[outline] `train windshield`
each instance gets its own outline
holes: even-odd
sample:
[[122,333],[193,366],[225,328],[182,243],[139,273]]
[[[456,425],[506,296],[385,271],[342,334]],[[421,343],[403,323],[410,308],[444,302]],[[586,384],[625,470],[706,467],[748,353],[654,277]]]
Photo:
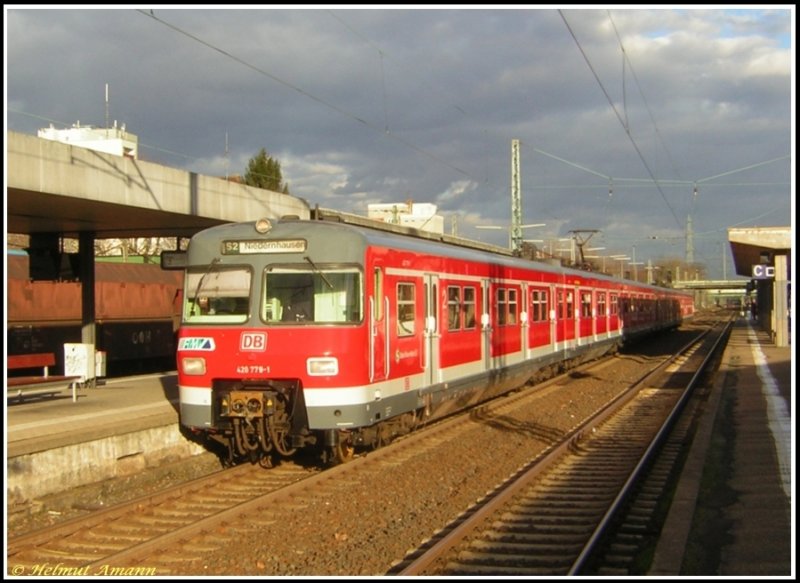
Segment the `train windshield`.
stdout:
[[282,323],[303,324],[349,324],[361,322],[363,315],[363,297],[362,274],[358,267],[343,267],[319,266],[309,261],[309,265],[285,266],[270,265],[265,272],[263,304],[261,310],[261,317],[265,322],[278,324]]
[[248,320],[250,308],[249,303],[252,273],[248,267],[223,267],[213,264],[204,268],[190,268],[186,274],[183,313],[183,321],[187,323],[241,323]]

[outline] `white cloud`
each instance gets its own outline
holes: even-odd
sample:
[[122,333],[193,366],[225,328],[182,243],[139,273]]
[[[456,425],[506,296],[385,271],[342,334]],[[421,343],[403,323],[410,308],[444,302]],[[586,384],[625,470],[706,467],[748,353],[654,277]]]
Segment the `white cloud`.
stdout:
[[444,204],[458,201],[466,192],[475,191],[478,185],[474,181],[462,180],[451,183],[446,190],[435,197],[436,204]]

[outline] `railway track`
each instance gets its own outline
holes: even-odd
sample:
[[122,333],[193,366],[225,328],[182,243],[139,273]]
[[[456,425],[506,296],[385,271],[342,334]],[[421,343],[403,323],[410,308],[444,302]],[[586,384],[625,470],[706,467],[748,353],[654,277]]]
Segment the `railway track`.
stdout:
[[[489,426],[509,417],[511,411],[527,401],[544,400],[554,391],[562,390],[568,374],[528,390],[519,392],[413,434],[347,464],[320,471],[284,463],[266,472],[257,466],[239,466],[202,479],[9,541],[7,549],[8,564],[18,571],[13,574],[33,574],[44,565],[57,565],[64,575],[82,570],[92,574],[126,573],[131,574],[184,574],[190,572],[210,554],[224,554],[226,549],[242,547],[237,541],[261,537],[279,523],[286,537],[296,537],[299,545],[305,538],[294,531],[310,528],[307,523],[298,523],[297,517],[329,512],[338,502],[356,497],[359,487],[395,470],[414,464],[416,460],[448,448],[478,424]],[[580,433],[581,419],[576,419],[572,426],[537,432],[536,438],[543,443],[542,449],[555,446],[563,436]],[[577,378],[603,367],[604,363],[594,363],[571,372]],[[344,527],[330,534],[314,533],[321,539],[345,540]],[[310,526],[322,532],[327,527],[321,523]],[[133,572],[142,565],[153,572]],[[375,505],[392,505],[388,502],[372,501]],[[646,361],[642,364],[650,368],[654,364]]]
[[[603,575],[627,575],[646,542],[645,533],[663,495],[682,442],[688,431],[691,415],[680,416],[698,380],[729,328],[717,327],[687,348],[676,359],[644,378],[610,408],[582,425],[575,435],[559,445],[544,458],[519,473],[390,572],[399,575],[458,576],[557,576],[583,574],[584,570]],[[663,443],[669,443],[664,456],[658,459]],[[677,430],[671,441],[667,439],[676,423]]]
[[169,545],[176,535],[192,529],[227,510],[254,498],[286,487],[317,472],[294,464],[286,464],[266,473],[259,466],[243,465],[221,471],[142,497],[9,540],[7,548],[7,563],[14,565],[15,574],[35,574],[46,565],[57,565],[61,572],[48,574],[74,574],[87,569],[89,573],[97,574],[117,560],[131,554],[140,555],[148,549]]

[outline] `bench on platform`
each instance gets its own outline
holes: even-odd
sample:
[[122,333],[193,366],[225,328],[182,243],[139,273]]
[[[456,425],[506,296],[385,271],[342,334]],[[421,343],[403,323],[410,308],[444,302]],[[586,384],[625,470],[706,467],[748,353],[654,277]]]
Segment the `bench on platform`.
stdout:
[[16,370],[42,368],[42,374],[12,377],[7,377],[7,398],[22,401],[25,396],[52,396],[61,392],[81,378],[76,376],[54,375],[49,374],[49,368],[56,364],[55,355],[51,353],[31,353],[33,354],[13,355],[7,355],[7,370]]

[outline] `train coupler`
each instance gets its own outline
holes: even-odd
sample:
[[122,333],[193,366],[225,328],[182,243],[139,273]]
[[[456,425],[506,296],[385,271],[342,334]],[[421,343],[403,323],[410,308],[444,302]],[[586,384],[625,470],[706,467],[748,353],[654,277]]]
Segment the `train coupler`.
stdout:
[[253,418],[259,418],[265,415],[269,415],[274,410],[274,404],[271,398],[265,398],[264,392],[260,391],[232,391],[221,399],[220,406],[220,415],[230,417]]

